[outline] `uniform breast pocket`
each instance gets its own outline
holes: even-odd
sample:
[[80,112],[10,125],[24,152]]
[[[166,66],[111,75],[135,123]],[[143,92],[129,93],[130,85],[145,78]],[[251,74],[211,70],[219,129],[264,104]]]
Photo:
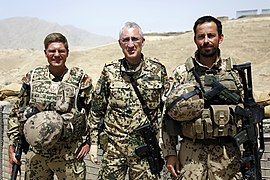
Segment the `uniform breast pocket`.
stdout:
[[110,87],[110,91],[109,102],[110,106],[113,107],[124,108],[126,105],[127,101],[130,97],[130,88],[126,83],[118,81],[114,82],[112,82]]
[[162,83],[158,81],[147,81],[149,82],[145,82],[140,86],[143,88],[141,88],[143,92],[141,92],[142,95],[149,109],[155,109],[159,106],[161,97],[162,89]]

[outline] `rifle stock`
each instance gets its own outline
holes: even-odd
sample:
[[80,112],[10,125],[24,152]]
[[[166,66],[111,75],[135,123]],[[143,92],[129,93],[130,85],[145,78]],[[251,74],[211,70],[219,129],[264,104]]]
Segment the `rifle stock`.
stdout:
[[204,93],[204,97],[206,101],[208,104],[212,104],[208,102],[211,102],[215,97],[219,97],[224,103],[229,104],[237,104],[239,102],[240,98],[240,96],[239,95],[235,93],[231,93],[226,87],[219,82],[217,81],[213,81],[211,84],[211,85],[213,89]]

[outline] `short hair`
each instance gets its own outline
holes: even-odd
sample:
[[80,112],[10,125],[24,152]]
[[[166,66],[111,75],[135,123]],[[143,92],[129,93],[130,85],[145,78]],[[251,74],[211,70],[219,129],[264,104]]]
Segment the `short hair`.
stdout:
[[67,51],[69,50],[68,46],[68,42],[66,38],[63,34],[59,33],[51,33],[47,35],[44,40],[44,44],[45,50],[47,49],[50,43],[55,42],[62,42],[64,45]]
[[133,28],[137,28],[139,31],[140,36],[143,38],[143,33],[141,28],[137,23],[133,22],[126,22],[121,28],[119,34],[119,40],[120,38],[123,33],[124,29],[129,28],[127,29]]
[[196,34],[196,30],[197,26],[202,24],[206,22],[213,22],[215,23],[217,27],[218,35],[222,35],[222,27],[221,20],[220,22],[217,18],[210,16],[203,16],[199,18],[198,18],[194,24],[193,28],[194,34],[195,36]]

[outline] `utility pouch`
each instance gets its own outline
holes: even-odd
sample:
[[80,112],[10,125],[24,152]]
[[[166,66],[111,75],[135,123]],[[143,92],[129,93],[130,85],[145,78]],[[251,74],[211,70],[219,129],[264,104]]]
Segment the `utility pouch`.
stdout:
[[211,118],[211,114],[210,109],[204,109],[202,114],[202,118],[205,124],[205,126],[203,127],[205,127],[204,131],[205,135],[205,139],[210,138],[212,138],[213,130],[213,124]]
[[212,138],[212,134],[213,132],[211,116],[210,111],[209,109],[203,109],[202,113],[202,117],[195,120],[196,121],[190,122],[184,122],[181,124],[182,128],[182,135],[191,139],[201,139]]
[[230,120],[230,110],[228,105],[211,105],[212,116],[213,124],[214,122],[213,131],[214,131],[213,134],[214,137],[228,136],[229,134],[229,129],[231,129],[230,125],[228,124]]
[[193,125],[194,126],[193,130],[194,129],[196,135],[196,139],[204,139],[204,127],[203,122],[201,118],[197,119]]

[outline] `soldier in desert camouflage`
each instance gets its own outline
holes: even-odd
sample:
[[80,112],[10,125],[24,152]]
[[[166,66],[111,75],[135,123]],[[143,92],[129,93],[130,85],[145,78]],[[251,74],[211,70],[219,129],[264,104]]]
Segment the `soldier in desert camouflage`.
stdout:
[[[223,41],[224,37],[222,33],[222,25],[219,20],[211,16],[203,16],[196,21],[193,28],[194,32],[194,41],[197,46],[197,50],[194,57],[188,58],[185,63],[174,70],[174,81],[170,93],[164,95],[167,99],[165,103],[166,109],[163,121],[163,140],[164,144],[163,151],[168,171],[177,179],[212,179],[221,179],[226,180],[241,179],[240,166],[240,161],[241,155],[239,147],[235,145],[232,137],[240,131],[242,125],[241,117],[238,117],[234,114],[236,105],[242,106],[242,93],[243,89],[237,71],[232,69],[233,61],[231,58],[221,59],[219,45]],[[176,148],[179,140],[177,135],[181,135],[180,150],[177,152]],[[215,90],[217,86],[224,87],[221,92]]]
[[65,64],[69,53],[68,43],[66,37],[59,33],[51,33],[45,37],[44,44],[45,48],[44,52],[49,65],[38,67],[27,73],[23,80],[21,91],[19,96],[20,100],[14,109],[9,122],[9,127],[8,136],[10,140],[9,153],[11,163],[21,164],[22,163],[15,158],[14,147],[21,136],[25,136],[26,141],[30,144],[29,150],[26,155],[26,160],[25,179],[53,179],[54,175],[59,179],[85,179],[86,173],[86,168],[83,160],[89,151],[90,147],[89,124],[86,117],[89,111],[90,98],[92,93],[92,88],[91,79],[86,75],[82,69],[75,67],[68,69]]
[[[118,180],[125,179],[127,172],[129,179],[156,179],[157,177],[151,174],[148,163],[145,159],[141,159],[133,153],[135,148],[142,144],[142,139],[135,135],[135,129],[148,123],[152,123],[157,130],[158,126],[158,116],[160,116],[162,106],[161,97],[164,90],[164,84],[167,78],[166,69],[160,62],[152,58],[147,58],[141,53],[145,40],[140,27],[135,22],[127,22],[121,29],[119,36],[119,44],[125,57],[105,65],[94,91],[93,96],[90,114],[91,134],[92,145],[90,150],[93,156],[91,160],[95,161],[96,152],[98,140],[98,129],[102,123],[104,127],[102,132],[99,136],[101,145],[104,151],[101,167],[98,179],[116,179]],[[139,99],[133,88],[131,81],[131,75],[137,82],[138,88],[147,106],[151,112],[151,120],[146,117]]]

